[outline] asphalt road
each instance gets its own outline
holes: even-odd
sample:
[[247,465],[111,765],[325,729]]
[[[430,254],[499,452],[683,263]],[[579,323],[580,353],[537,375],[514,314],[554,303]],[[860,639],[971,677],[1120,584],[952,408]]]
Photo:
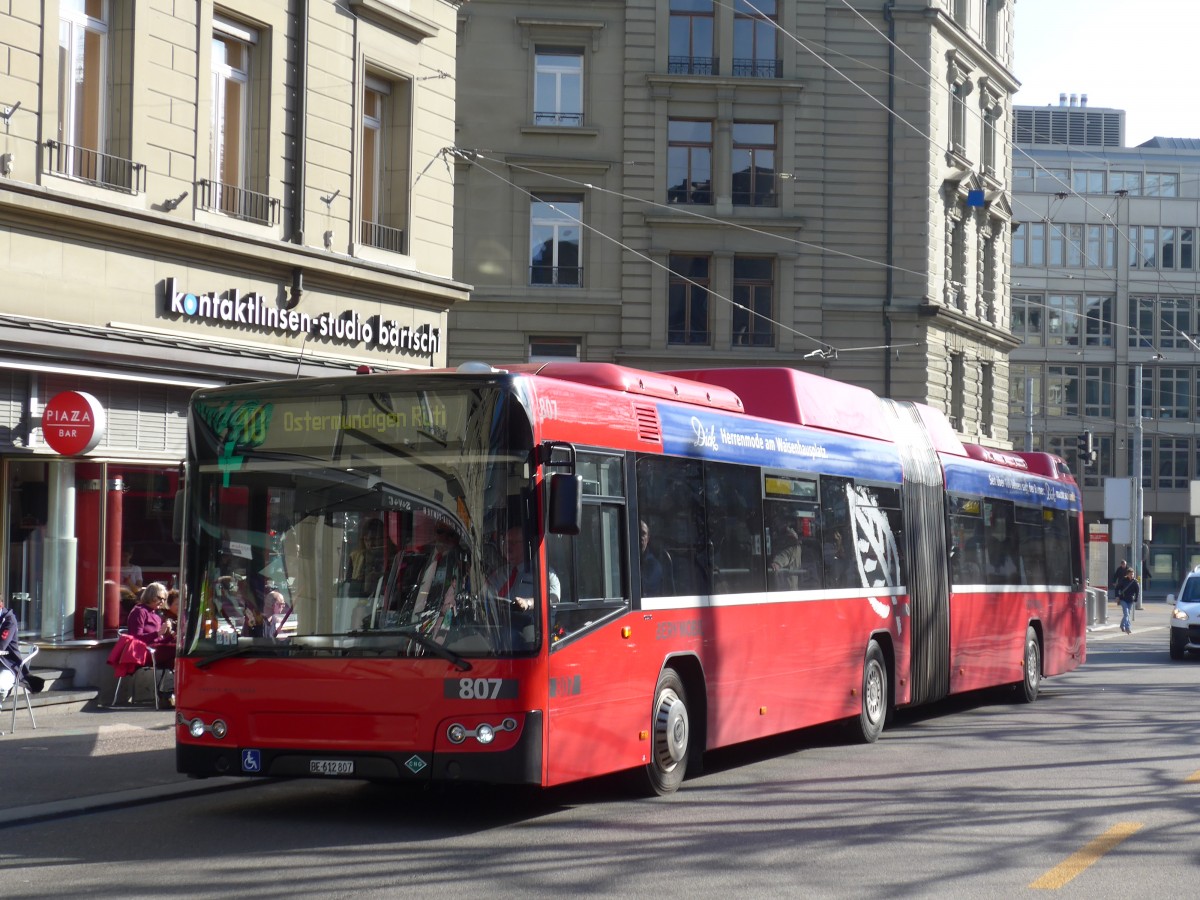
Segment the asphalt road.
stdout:
[[993,691],[902,714],[873,747],[847,743],[843,728],[822,728],[709,754],[705,772],[668,799],[638,799],[616,778],[549,791],[457,790],[414,792],[343,781],[185,782],[173,773],[169,714],[146,711],[48,716],[39,711],[39,729],[0,738],[0,777],[4,778],[7,812],[0,822],[0,894],[19,897],[301,897],[690,896],[875,898],[1056,896],[1098,898],[1164,897],[1185,892],[1200,878],[1200,739],[1194,713],[1200,658],[1173,664],[1167,657],[1167,606],[1148,603],[1129,637],[1112,628],[1089,635],[1089,662],[1076,673],[1045,681],[1039,702],[1027,707]]

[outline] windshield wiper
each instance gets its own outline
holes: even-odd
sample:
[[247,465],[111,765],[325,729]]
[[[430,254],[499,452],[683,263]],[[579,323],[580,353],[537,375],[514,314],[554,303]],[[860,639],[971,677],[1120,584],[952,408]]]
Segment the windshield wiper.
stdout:
[[223,660],[259,651],[266,651],[278,656],[280,650],[292,650],[291,645],[285,644],[262,645],[248,644],[232,647],[227,650],[202,659],[196,662],[196,668],[203,668]]
[[429,638],[413,628],[371,630],[370,635],[398,635],[406,637],[412,640],[435,655],[453,663],[461,671],[469,671],[473,669],[473,665],[463,657]]

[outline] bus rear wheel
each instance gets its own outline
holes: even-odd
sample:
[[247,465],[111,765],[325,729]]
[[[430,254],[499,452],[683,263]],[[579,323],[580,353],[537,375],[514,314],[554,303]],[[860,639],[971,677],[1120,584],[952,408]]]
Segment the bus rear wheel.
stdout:
[[865,743],[874,743],[882,733],[888,716],[889,704],[888,676],[883,653],[878,643],[873,640],[868,644],[865,656],[861,696],[861,708],[858,720],[859,738]]
[[656,794],[661,796],[673,793],[679,786],[685,776],[690,742],[690,725],[684,686],[677,672],[667,668],[660,674],[654,693],[651,722],[651,757],[645,769],[649,787]]

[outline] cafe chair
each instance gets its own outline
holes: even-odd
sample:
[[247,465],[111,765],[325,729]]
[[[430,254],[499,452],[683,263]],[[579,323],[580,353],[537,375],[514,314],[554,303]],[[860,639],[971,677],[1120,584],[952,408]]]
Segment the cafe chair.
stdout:
[[149,669],[152,675],[152,680],[155,708],[160,708],[159,699],[160,679],[155,660],[155,649],[122,630],[119,634],[117,643],[107,660],[108,664],[113,667],[117,679],[110,708],[117,705],[122,683],[127,676],[130,680],[129,701],[132,705],[136,691],[136,673]]
[[[36,721],[32,709],[32,704],[30,699],[31,689],[29,681],[29,671],[31,662],[40,650],[35,644],[17,642],[14,646],[22,658],[17,674],[16,680],[9,694],[12,701],[12,713],[9,733],[15,733],[16,727],[17,709],[20,695],[23,695],[30,716],[32,727],[36,730]],[[3,702],[0,700],[0,715],[3,711]],[[0,735],[7,732],[0,731]]]

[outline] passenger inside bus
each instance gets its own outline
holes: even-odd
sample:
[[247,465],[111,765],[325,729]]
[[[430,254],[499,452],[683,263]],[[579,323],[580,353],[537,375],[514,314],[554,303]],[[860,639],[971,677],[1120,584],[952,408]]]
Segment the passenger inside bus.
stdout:
[[650,528],[644,519],[639,522],[641,587],[643,596],[652,597],[661,596],[672,592],[663,590],[667,580],[666,568],[659,559],[655,550],[650,548]]
[[372,594],[386,571],[388,562],[397,551],[387,538],[383,521],[377,518],[366,518],[360,525],[358,546],[350,554],[350,570],[347,582],[347,593],[362,596]]
[[776,541],[770,563],[771,583],[771,590],[795,590],[801,588],[802,558],[802,550],[801,539],[794,522],[786,518],[773,530],[772,535]]

